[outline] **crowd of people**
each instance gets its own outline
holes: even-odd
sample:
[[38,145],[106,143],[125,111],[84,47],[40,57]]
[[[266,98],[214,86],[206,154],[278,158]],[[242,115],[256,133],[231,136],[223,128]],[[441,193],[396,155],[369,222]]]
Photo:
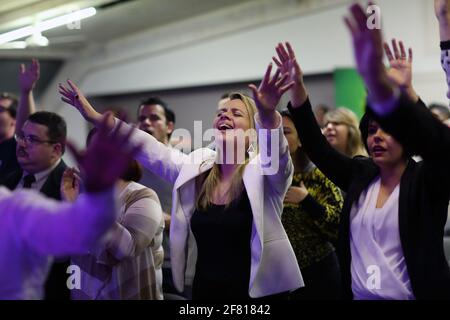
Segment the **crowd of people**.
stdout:
[[[345,20],[352,40],[357,69],[367,89],[366,111],[361,120],[347,108],[313,108],[294,49],[289,42],[279,43],[259,85],[249,84],[251,97],[241,92],[227,93],[220,97],[212,123],[215,143],[187,154],[170,145],[170,139],[175,127],[175,114],[162,99],[155,96],[141,102],[137,109],[137,127],[111,112],[99,113],[73,81],[69,80],[58,88],[62,101],[76,109],[92,127],[84,151],[79,151],[67,139],[66,121],[56,113],[36,110],[33,91],[41,73],[37,59],[19,69],[20,98],[5,93],[0,96],[0,299],[169,300],[287,299],[292,300],[383,300],[450,299],[450,268],[445,256],[443,242],[450,196],[450,108],[442,105],[426,106],[412,85],[412,49],[406,50],[402,41],[383,42],[381,29],[367,27],[368,14],[360,4],[353,4]],[[450,0],[435,0],[435,11],[440,30],[441,62],[447,78],[450,100]],[[67,282],[69,265],[80,269],[78,281],[70,287]],[[74,156],[78,167],[67,167],[62,158],[67,148]],[[278,106],[283,94],[289,97],[288,106]],[[387,69],[383,62],[384,53],[390,63]]]

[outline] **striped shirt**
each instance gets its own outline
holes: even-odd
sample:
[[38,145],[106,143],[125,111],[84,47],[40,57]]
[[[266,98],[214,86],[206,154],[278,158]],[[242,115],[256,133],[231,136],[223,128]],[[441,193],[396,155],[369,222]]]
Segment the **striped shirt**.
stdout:
[[164,226],[164,221],[160,204],[157,196],[154,191],[134,182],[130,182],[121,193],[119,197],[121,206],[120,216],[108,234],[105,243],[96,248],[92,249],[89,255],[72,257],[72,263],[78,265],[81,271],[80,289],[72,290],[72,299],[79,300],[95,299],[110,300],[162,300],[162,272],[161,268],[163,260],[162,237]]

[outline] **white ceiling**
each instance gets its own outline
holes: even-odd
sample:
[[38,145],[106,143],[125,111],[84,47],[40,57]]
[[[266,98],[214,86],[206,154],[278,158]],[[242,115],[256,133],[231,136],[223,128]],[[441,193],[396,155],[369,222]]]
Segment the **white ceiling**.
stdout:
[[52,52],[63,57],[78,51],[92,44],[98,45],[145,30],[152,29],[234,5],[240,4],[253,0],[124,0],[120,1],[114,0],[91,0],[87,1],[61,0],[0,0],[0,34],[9,31],[31,24],[38,19],[42,20],[61,15],[77,8],[83,8],[93,6],[97,7],[97,15],[81,21],[80,29],[71,29],[64,26],[42,33],[51,42],[49,47],[20,50],[0,50],[2,56],[9,55],[13,56],[24,55],[26,51],[32,51],[34,55]]

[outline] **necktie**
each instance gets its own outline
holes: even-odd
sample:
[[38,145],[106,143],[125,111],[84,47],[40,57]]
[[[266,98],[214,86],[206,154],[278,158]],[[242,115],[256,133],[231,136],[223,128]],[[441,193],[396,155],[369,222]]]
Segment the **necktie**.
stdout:
[[36,180],[33,174],[27,174],[23,179],[24,183],[23,184],[23,188],[26,189],[30,189],[33,182],[34,183]]

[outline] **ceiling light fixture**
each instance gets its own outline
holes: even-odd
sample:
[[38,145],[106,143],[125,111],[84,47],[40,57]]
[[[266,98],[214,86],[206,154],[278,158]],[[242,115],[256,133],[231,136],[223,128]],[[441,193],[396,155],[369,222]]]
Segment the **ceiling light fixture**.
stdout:
[[23,27],[16,30],[5,33],[0,35],[0,45],[16,40],[26,37],[58,27],[65,25],[68,25],[74,22],[79,21],[83,19],[88,18],[96,14],[96,10],[93,6],[85,9],[79,10],[65,15],[40,22],[32,26]]

